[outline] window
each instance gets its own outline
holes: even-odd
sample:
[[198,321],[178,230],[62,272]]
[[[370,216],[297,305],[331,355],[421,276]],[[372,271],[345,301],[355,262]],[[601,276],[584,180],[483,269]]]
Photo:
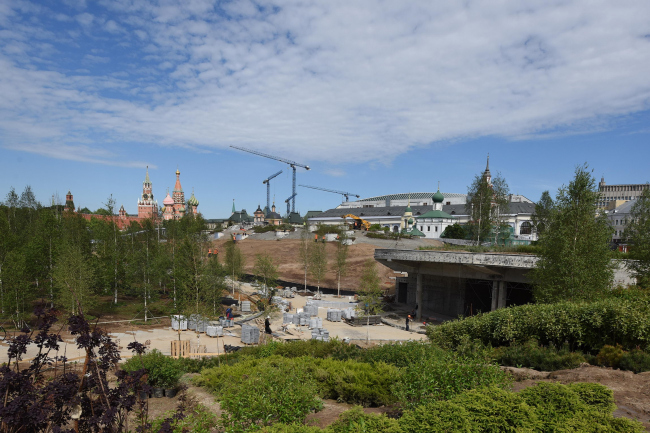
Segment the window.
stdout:
[[435,227],[435,232],[439,231],[438,230],[438,228],[436,225]]
[[430,231],[431,226],[427,226],[427,231],[429,231],[430,233],[431,229]]
[[520,226],[520,234],[525,235],[530,235],[532,232],[532,224],[528,221],[524,221]]

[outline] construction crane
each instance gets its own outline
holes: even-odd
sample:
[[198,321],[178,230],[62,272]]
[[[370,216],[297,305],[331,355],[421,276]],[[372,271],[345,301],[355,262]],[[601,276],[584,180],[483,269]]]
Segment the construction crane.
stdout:
[[356,194],[352,193],[328,189],[319,187],[304,185],[299,185],[299,186],[313,189],[320,190],[333,193],[340,194],[345,197],[345,202],[349,201],[349,196],[353,196],[357,198],[360,198],[360,196]]
[[293,171],[292,186],[292,191],[293,197],[291,206],[292,208],[292,212],[295,212],[295,205],[296,185],[296,167],[301,167],[310,170],[310,167],[287,159],[270,155],[260,152],[253,150],[231,145],[230,147],[236,149],[257,155],[263,157],[276,160],[287,164],[291,167]]
[[265,180],[262,183],[267,185],[267,197],[266,204],[267,212],[271,210],[270,203],[270,180],[276,177],[282,173],[282,169],[276,173],[270,176]]
[[295,200],[295,195],[296,197],[297,193],[294,193],[293,195],[288,198],[285,202],[287,205],[287,217],[289,217],[290,213],[290,202],[291,200]]

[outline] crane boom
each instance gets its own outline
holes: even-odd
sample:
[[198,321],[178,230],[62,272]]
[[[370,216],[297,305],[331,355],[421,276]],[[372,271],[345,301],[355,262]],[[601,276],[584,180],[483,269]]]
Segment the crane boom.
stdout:
[[349,196],[353,196],[357,198],[360,198],[360,196],[356,194],[348,192],[341,191],[328,189],[325,188],[306,185],[301,185],[298,186],[329,192],[343,195],[345,197],[345,201],[349,201]]
[[271,208],[270,207],[270,180],[276,177],[283,172],[281,170],[276,173],[270,176],[265,180],[262,183],[267,185],[266,191],[267,193],[267,197],[266,204],[267,212],[269,212]]
[[295,212],[295,206],[296,184],[296,167],[301,167],[310,170],[309,166],[298,163],[294,161],[279,157],[278,157],[253,150],[231,145],[230,147],[239,150],[263,157],[279,161],[287,164],[291,167],[293,171],[292,186],[293,199],[292,204],[292,211]]

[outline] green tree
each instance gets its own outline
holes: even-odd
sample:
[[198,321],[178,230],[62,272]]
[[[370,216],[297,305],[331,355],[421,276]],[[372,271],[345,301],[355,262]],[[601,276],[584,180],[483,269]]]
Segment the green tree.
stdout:
[[382,301],[383,293],[381,287],[381,280],[376,266],[376,262],[372,259],[368,259],[363,266],[360,282],[359,291],[359,307],[367,314],[373,315],[379,313],[383,310]]
[[346,236],[341,236],[336,246],[336,251],[335,260],[333,264],[333,270],[335,271],[337,278],[337,296],[340,297],[341,278],[347,274],[348,268],[348,263],[349,247],[346,241]]
[[532,272],[535,299],[539,302],[553,302],[565,299],[575,301],[593,299],[609,288],[613,279],[613,265],[611,261],[612,254],[609,247],[612,231],[604,214],[598,212],[597,203],[599,194],[596,188],[596,183],[586,164],[576,167],[574,179],[568,185],[560,188],[556,196],[555,205],[550,212],[548,224],[539,240],[539,260],[536,267]]
[[305,227],[301,232],[299,252],[299,261],[304,272],[304,286],[305,292],[307,289],[307,278],[309,271],[310,266],[313,247],[308,229]]
[[264,287],[274,287],[279,276],[278,267],[274,262],[272,257],[267,253],[265,254],[256,254],[255,264],[253,272],[256,275],[264,281]]
[[206,298],[208,305],[212,303],[212,316],[215,318],[219,316],[220,311],[217,310],[217,306],[221,304],[222,297],[226,289],[224,278],[225,274],[225,270],[219,261],[217,254],[207,259],[204,271],[204,276],[207,292]]
[[321,280],[325,277],[327,270],[327,258],[326,243],[318,243],[312,248],[311,255],[311,259],[309,265],[309,272],[312,277],[316,280],[317,286],[317,291],[320,292],[320,284]]
[[25,277],[26,271],[24,254],[19,250],[15,249],[8,253],[5,262],[3,272],[3,285],[5,289],[5,295],[6,310],[11,317],[16,327],[22,328],[26,313],[30,311],[29,304],[32,298],[30,287]]
[[186,233],[179,245],[178,254],[178,263],[177,280],[181,293],[179,307],[180,312],[186,315],[191,314],[197,314],[204,315],[208,310],[208,304],[210,296],[208,281],[205,277],[207,255],[206,238],[198,233],[191,233]]
[[650,287],[650,190],[646,189],[636,201],[631,210],[629,219],[624,234],[624,238],[629,245],[629,253],[630,259],[627,264],[637,279],[637,285],[644,287]]
[[467,235],[465,228],[458,223],[454,223],[454,224],[446,227],[445,231],[441,234],[440,238],[453,239],[465,239]]
[[547,190],[542,193],[540,200],[535,204],[535,210],[532,216],[532,224],[538,235],[541,236],[544,232],[549,223],[550,216],[554,207],[554,203],[552,198],[548,190]]
[[476,175],[472,183],[468,188],[466,206],[466,210],[470,216],[470,220],[467,226],[471,239],[478,243],[483,242],[496,242],[504,222],[504,217],[508,212],[508,204],[509,188],[504,178],[499,174],[495,177],[490,179],[484,174],[482,175]]
[[234,241],[229,241],[225,243],[225,253],[224,266],[227,273],[231,278],[233,294],[234,292],[234,283],[243,275],[245,263],[245,258],[239,248]]
[[87,312],[95,302],[95,297],[91,289],[91,284],[93,280],[93,275],[91,265],[79,246],[72,244],[66,244],[62,249],[53,272],[54,283],[59,290],[58,297],[58,302],[64,309],[72,314],[78,314],[82,312]]

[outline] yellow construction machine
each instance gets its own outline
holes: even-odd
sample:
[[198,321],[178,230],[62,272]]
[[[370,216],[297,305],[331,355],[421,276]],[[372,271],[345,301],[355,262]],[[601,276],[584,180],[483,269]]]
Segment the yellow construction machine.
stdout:
[[365,228],[366,231],[369,230],[371,224],[367,221],[355,215],[349,214],[342,216],[343,219],[351,218],[354,219],[354,224],[353,222],[354,229],[358,229]]

